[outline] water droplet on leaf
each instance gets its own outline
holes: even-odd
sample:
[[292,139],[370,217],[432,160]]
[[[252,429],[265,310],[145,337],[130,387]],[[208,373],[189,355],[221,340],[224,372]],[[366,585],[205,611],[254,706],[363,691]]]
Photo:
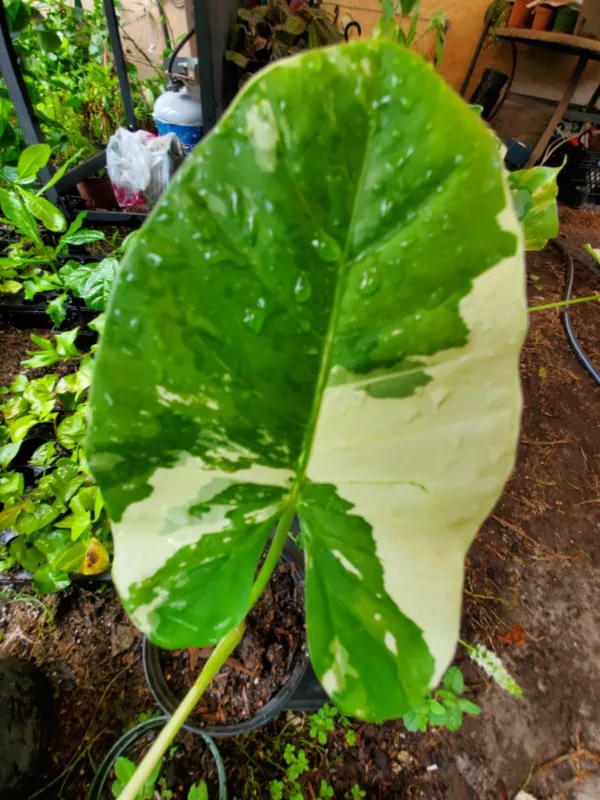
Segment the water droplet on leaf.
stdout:
[[377,292],[380,286],[380,279],[375,266],[363,271],[358,288],[358,292],[362,295],[368,296]]
[[341,258],[341,248],[335,239],[323,233],[321,233],[313,239],[311,243],[315,249],[319,258],[325,261],[332,262]]
[[262,330],[264,325],[265,317],[264,309],[259,307],[252,309],[246,309],[243,321],[254,333],[259,334]]
[[300,274],[294,288],[294,293],[297,301],[301,303],[308,301],[312,295],[312,287],[307,276],[303,274]]

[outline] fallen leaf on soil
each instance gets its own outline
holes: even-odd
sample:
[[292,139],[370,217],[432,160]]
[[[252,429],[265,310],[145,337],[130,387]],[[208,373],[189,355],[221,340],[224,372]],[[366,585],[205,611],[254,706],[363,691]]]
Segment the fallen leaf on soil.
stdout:
[[515,623],[505,634],[498,636],[498,641],[503,644],[514,646],[521,646],[526,644],[527,640],[527,636],[525,630],[519,625]]
[[136,637],[136,631],[130,625],[125,625],[117,624],[111,631],[111,655],[115,656],[122,652],[127,651],[131,648],[135,641]]
[[250,677],[254,677],[254,673],[245,667],[238,661],[231,657],[227,658],[225,663],[229,666],[250,676]]
[[189,658],[189,665],[191,670],[194,670],[197,664],[198,658],[198,648],[192,647],[188,648]]

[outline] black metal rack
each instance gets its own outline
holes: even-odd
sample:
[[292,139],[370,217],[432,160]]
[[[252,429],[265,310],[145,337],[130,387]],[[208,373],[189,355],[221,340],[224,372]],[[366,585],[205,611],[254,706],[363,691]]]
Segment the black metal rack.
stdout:
[[[198,65],[204,128],[207,132],[214,126],[222,108],[222,66],[227,30],[237,11],[238,0],[193,0],[193,15],[196,33]],[[7,21],[4,0],[0,0],[0,73],[6,85],[27,145],[44,143],[44,138],[27,89],[12,42]],[[137,125],[133,100],[126,67],[126,60],[120,35],[114,0],[103,0],[104,11],[127,124],[129,130],[137,130]],[[71,217],[71,211],[64,198],[73,191],[77,183],[93,176],[106,165],[105,151],[101,151],[69,171],[47,193],[48,200],[60,207],[67,216]],[[129,225],[139,223],[145,215],[100,210],[87,212],[89,221]],[[53,168],[49,165],[40,172],[43,181],[47,182],[53,175]]]

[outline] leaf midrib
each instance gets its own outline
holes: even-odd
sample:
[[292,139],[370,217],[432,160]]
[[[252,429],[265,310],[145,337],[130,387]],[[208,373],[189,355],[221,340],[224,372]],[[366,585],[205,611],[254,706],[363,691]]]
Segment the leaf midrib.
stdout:
[[344,248],[342,255],[338,263],[338,279],[328,324],[319,373],[315,389],[313,404],[302,446],[300,460],[290,492],[289,507],[295,507],[305,478],[313,447],[316,428],[319,418],[324,394],[331,369],[332,352],[336,336],[338,319],[345,289],[349,263],[348,252],[353,239],[359,199],[362,195],[366,172],[367,159],[373,131],[373,123],[369,121],[369,126],[365,142],[360,175],[356,183],[353,205]]

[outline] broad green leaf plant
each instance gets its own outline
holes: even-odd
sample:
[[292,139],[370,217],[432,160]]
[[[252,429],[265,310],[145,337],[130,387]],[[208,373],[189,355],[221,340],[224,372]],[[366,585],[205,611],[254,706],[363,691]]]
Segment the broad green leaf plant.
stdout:
[[[417,38],[417,31],[421,20],[420,13],[420,0],[380,0],[382,15],[374,27],[373,36],[374,40],[383,39],[401,44],[407,47],[414,47],[426,37],[432,33],[435,47],[435,63],[441,67],[443,56],[443,46],[446,34],[447,16],[444,11],[435,11],[428,20],[422,34]],[[397,21],[399,15],[407,24],[402,24]]]
[[558,233],[559,226],[557,202],[558,191],[557,178],[561,168],[551,168],[542,166],[513,172],[509,176],[509,183],[513,198],[514,206],[523,228],[525,237],[525,248],[529,251],[542,250],[546,245],[549,239],[555,237]]
[[[44,197],[45,192],[59,181],[72,161],[65,162],[45,185],[39,188],[35,186],[39,170],[46,166],[51,156],[50,146],[43,144],[35,144],[22,151],[14,176],[5,169],[3,175],[4,186],[0,186],[0,207],[2,211],[0,222],[19,237],[17,241],[9,246],[7,254],[0,258],[0,292],[16,294],[24,289],[26,299],[32,299],[38,292],[56,290],[62,288],[62,281],[58,273],[59,259],[66,254],[69,245],[81,245],[105,239],[102,231],[81,229],[87,212],[81,212],[69,226],[63,213]],[[50,244],[38,227],[40,223],[47,232],[60,235],[55,244]]]
[[[306,609],[309,652],[316,673],[338,709],[359,719],[381,721],[420,707],[446,671],[455,651],[459,625],[464,557],[476,531],[493,506],[513,466],[521,411],[518,359],[526,328],[523,239],[495,140],[486,127],[418,55],[384,39],[311,51],[266,69],[245,86],[218,125],[190,155],[124,259],[110,303],[93,381],[87,454],[113,523],[116,586],[134,623],[162,648],[217,645],[198,679],[121,796],[131,799],[244,632],[244,618],[265,588],[296,515],[300,521],[306,558]],[[255,568],[275,526],[269,552],[257,578]]]
[[[42,594],[62,589],[70,583],[69,573],[96,574],[107,568],[112,547],[109,524],[102,497],[89,471],[82,449],[86,429],[87,395],[93,367],[92,356],[80,353],[75,344],[78,329],[54,335],[54,341],[32,334],[33,343],[40,349],[30,351],[30,357],[22,363],[29,368],[50,367],[65,361],[78,362],[79,368],[76,372],[61,376],[51,373],[32,380],[23,374],[17,376],[9,387],[0,387],[0,530],[12,529],[14,538],[0,549],[0,569],[5,570],[16,564],[33,572],[33,587]],[[23,470],[17,467],[17,458],[38,475],[33,485],[26,485]],[[32,451],[30,436],[41,433],[41,443]],[[29,445],[29,454],[22,456],[23,445]]]
[[[25,82],[46,140],[61,161],[79,150],[83,159],[95,154],[98,144],[106,144],[109,137],[124,120],[122,99],[110,53],[108,33],[102,0],[90,0],[83,5],[72,0],[53,0],[49,3],[41,3],[37,0],[4,0],[7,23],[20,64]],[[155,94],[160,93],[164,79],[161,71],[143,51],[139,52],[154,75],[141,79],[137,66],[131,60],[126,63],[139,126],[145,130],[152,125],[152,108]],[[11,165],[16,163],[20,149],[25,146],[14,108],[5,87],[0,86],[0,165]],[[122,36],[130,38],[127,26],[134,20],[130,18],[121,27]],[[121,4],[117,2],[117,15],[121,18]]]

